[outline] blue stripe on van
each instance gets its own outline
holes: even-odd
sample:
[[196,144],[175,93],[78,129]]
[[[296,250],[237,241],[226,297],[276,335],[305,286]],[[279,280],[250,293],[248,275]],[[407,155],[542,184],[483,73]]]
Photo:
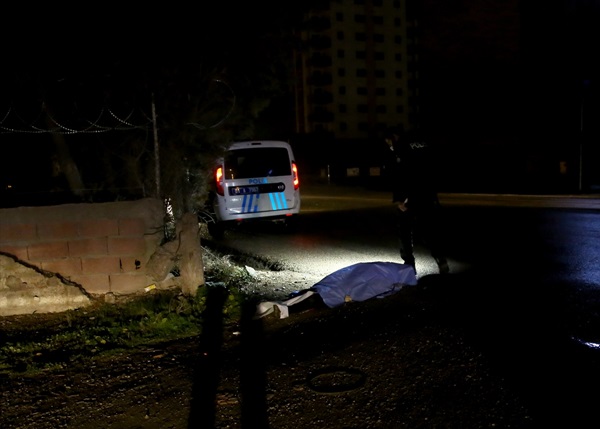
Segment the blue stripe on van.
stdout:
[[278,193],[274,193],[276,204],[277,202],[277,209],[280,210],[282,209],[282,207],[280,199],[280,194]]
[[271,206],[272,210],[277,210],[276,207],[273,195],[273,193],[269,193],[268,196],[269,194],[270,203],[271,201]]
[[283,192],[279,192],[281,193],[276,194],[276,198],[278,203],[278,208],[280,209],[287,208],[286,205],[285,196]]
[[[259,208],[259,199],[261,194],[248,194],[243,196],[241,212],[244,213],[258,212]],[[271,210],[275,211],[279,210],[288,209],[287,202],[285,196],[285,192],[280,192],[276,193],[269,193],[267,194],[269,198],[271,206]]]
[[287,202],[285,198],[285,193],[283,192],[279,192],[281,193],[270,193],[268,194],[270,199],[271,205],[272,210],[278,210],[287,209]]
[[283,206],[284,209],[288,209],[287,202],[285,197],[285,193],[283,192],[280,193]]
[[242,203],[242,213],[258,212],[258,200],[260,196],[260,194],[252,194],[248,195],[244,195]]

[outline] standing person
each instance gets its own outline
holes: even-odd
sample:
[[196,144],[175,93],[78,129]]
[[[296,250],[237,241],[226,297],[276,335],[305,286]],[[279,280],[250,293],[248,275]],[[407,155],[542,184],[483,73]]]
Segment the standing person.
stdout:
[[416,270],[414,251],[414,244],[415,238],[419,238],[429,249],[438,266],[440,274],[449,273],[449,268],[442,244],[441,229],[440,205],[437,194],[436,173],[430,147],[418,129],[405,132],[397,127],[386,132],[385,140],[396,159],[393,178],[393,197],[397,218],[397,228],[400,246],[400,255],[405,264],[411,265]]

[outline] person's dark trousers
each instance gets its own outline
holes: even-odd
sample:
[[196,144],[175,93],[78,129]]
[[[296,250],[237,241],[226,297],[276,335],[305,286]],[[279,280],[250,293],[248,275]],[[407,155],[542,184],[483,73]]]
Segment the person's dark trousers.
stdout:
[[400,254],[404,264],[410,265],[415,269],[415,259],[413,251],[413,231],[416,220],[411,210],[402,211],[396,207],[397,225],[397,230],[399,242]]
[[418,238],[429,250],[432,256],[440,268],[447,263],[444,250],[441,241],[441,218],[440,207],[438,203],[434,203],[410,207],[406,212],[396,208],[397,214],[397,226],[400,249],[400,255],[405,264],[415,266],[414,248],[415,238]]

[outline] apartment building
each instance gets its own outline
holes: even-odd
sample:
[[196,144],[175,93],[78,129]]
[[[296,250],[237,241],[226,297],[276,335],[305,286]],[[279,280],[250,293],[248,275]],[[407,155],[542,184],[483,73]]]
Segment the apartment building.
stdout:
[[407,0],[333,0],[322,2],[310,12],[302,37],[302,47],[296,54],[297,85],[296,90],[296,132],[300,134],[327,133],[337,140],[364,140],[380,136],[386,127],[398,125],[409,126],[415,121],[419,106],[419,93],[417,65],[417,22],[407,5]]

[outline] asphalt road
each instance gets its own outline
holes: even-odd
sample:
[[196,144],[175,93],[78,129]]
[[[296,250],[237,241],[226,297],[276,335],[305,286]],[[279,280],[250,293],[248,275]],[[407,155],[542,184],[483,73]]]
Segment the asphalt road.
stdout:
[[[600,195],[543,195],[442,194],[440,198],[444,211],[444,235],[452,275],[477,275],[483,283],[504,281],[503,289],[534,296],[539,289],[545,298],[552,299],[561,291],[577,309],[567,320],[573,330],[584,329],[589,341],[600,343],[600,328],[597,332],[584,326],[600,326],[585,320],[600,318]],[[229,231],[220,244],[238,251],[281,262],[289,269],[319,278],[355,263],[384,261],[401,262],[394,226],[394,210],[389,193],[361,188],[330,185],[319,185],[302,188],[302,209],[296,227],[290,231],[271,223],[246,224]],[[418,278],[423,279],[437,274],[437,268],[427,249],[417,242],[416,247]]]
[[[451,267],[454,274],[491,262],[495,270],[512,271],[519,269],[531,270],[536,261],[542,264],[542,271],[556,279],[565,277],[567,281],[600,285],[600,264],[596,256],[600,254],[598,221],[600,214],[600,195],[544,195],[441,194],[440,199],[445,211],[445,232]],[[220,244],[238,251],[278,260],[293,270],[322,277],[353,263],[383,261],[400,262],[394,226],[394,211],[389,193],[361,188],[330,185],[307,186],[302,189],[302,209],[295,229],[291,232],[270,223],[246,224],[229,231]],[[417,270],[421,277],[436,273],[437,268],[425,249],[417,243]]]
[[[417,243],[417,267],[419,286],[435,288],[443,294],[435,296],[445,301],[448,320],[461,326],[469,340],[500,366],[504,375],[537,401],[540,412],[552,421],[552,413],[563,407],[560,416],[563,421],[592,418],[600,398],[597,387],[600,382],[600,198],[596,195],[572,195],[550,196],[442,194],[441,199],[444,210],[444,238],[448,244],[451,273],[443,278],[437,274],[436,267],[426,249]],[[388,193],[334,186],[316,186],[303,189],[302,210],[296,229],[290,231],[272,224],[243,225],[227,233],[222,244],[236,250],[280,261],[292,270],[324,276],[357,262],[382,261],[400,262],[393,225],[393,210]]]

